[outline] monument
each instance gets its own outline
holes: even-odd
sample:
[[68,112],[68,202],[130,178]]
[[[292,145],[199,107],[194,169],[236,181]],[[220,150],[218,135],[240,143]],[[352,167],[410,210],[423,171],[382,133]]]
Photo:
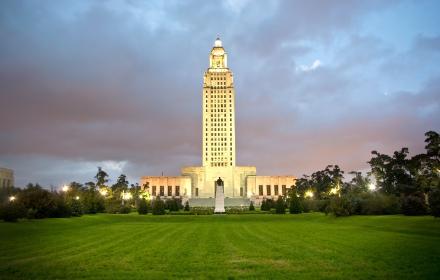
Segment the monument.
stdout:
[[235,96],[234,77],[232,72],[228,67],[228,57],[221,40],[217,37],[209,56],[209,66],[203,75],[202,104],[202,166],[190,166],[181,168],[181,176],[145,176],[141,178],[141,186],[147,186],[151,196],[164,198],[171,197],[181,197],[184,201],[189,200],[191,206],[207,206],[212,207],[217,206],[217,198],[216,191],[219,186],[217,178],[221,178],[222,183],[223,207],[234,206],[248,206],[251,200],[258,206],[264,198],[276,199],[278,196],[287,194],[287,189],[293,187],[295,182],[295,176],[256,176],[256,166],[236,166],[235,121]]
[[217,181],[216,180],[215,199],[215,206],[214,213],[225,213],[224,200],[224,187],[223,180],[219,177]]

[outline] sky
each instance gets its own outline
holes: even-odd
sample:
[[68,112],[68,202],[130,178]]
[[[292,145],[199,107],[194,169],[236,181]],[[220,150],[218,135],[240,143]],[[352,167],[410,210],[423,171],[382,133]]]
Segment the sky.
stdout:
[[0,166],[14,169],[17,187],[37,182],[45,186],[58,186],[72,181],[85,182],[92,180],[99,165],[110,174],[111,184],[123,172],[133,184],[145,175],[179,175],[181,166],[201,165],[202,81],[209,62],[209,53],[217,36],[221,38],[228,57],[228,65],[233,72],[236,92],[236,131],[237,165],[254,165],[259,175],[293,175],[298,177],[324,168],[329,164],[337,164],[345,171],[367,171],[372,149],[387,154],[406,146],[412,155],[424,152],[424,133],[430,130],[440,132],[440,1],[354,1],[294,1],[244,0],[214,1],[96,1],[90,0],[38,1],[2,0],[0,7]]

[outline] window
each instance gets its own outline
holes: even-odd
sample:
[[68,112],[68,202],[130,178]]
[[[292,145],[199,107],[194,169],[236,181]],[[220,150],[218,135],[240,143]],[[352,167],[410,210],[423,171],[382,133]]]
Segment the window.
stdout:
[[175,186],[175,196],[180,196],[180,186]]
[[156,186],[152,186],[152,196],[156,196]]
[[265,195],[263,193],[263,185],[259,185],[259,195],[261,196]]
[[172,186],[168,186],[168,196],[172,196]]
[[279,193],[278,189],[278,185],[274,185],[274,195],[278,195]]
[[282,195],[286,195],[286,185],[282,185]]
[[266,185],[266,191],[268,196],[272,195],[271,194],[271,186],[270,185]]
[[164,186],[160,186],[160,196],[164,196]]
[[195,196],[199,196],[198,195],[199,191],[198,193],[198,188],[195,188]]
[[243,187],[241,187],[240,190],[240,196],[243,196]]

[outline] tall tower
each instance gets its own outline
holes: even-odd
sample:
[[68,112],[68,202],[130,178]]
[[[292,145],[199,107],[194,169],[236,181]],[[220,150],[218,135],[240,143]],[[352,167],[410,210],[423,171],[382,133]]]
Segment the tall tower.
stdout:
[[235,93],[233,81],[233,75],[227,66],[227,55],[222,45],[222,41],[217,38],[211,51],[209,61],[209,67],[204,75],[203,90],[203,149],[202,154],[204,167],[235,167]]

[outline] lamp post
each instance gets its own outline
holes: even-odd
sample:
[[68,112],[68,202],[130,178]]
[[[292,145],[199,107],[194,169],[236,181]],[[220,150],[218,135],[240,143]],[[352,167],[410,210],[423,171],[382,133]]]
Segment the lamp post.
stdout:
[[16,197],[12,195],[12,196],[9,197],[9,201],[12,202],[16,200]]

